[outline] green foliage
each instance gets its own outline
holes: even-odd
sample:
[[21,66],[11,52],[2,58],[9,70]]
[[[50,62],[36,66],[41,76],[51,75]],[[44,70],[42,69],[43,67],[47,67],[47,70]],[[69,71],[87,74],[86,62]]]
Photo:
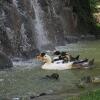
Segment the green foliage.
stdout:
[[95,18],[93,17],[93,13],[96,12],[96,5],[98,4],[99,0],[75,0],[73,1],[74,0],[71,1],[73,8],[73,12],[75,12],[78,16],[78,20],[79,30],[82,31],[87,30],[89,33],[96,34],[96,30],[97,32],[96,28],[97,30],[96,26],[97,27]]
[[[90,0],[90,5],[92,13],[98,13],[99,5],[100,5],[100,1],[98,0]],[[95,35],[97,35],[98,36],[100,32],[100,23],[98,23],[96,22],[96,18],[94,18],[94,23],[95,31]]]
[[90,4],[90,7],[93,12],[96,12],[96,5],[98,4],[98,0],[89,0]]
[[100,23],[97,23],[96,26],[100,28]]
[[[91,30],[91,28],[93,25],[93,20],[92,11],[90,5],[90,1],[88,0],[75,0],[73,1],[74,0],[70,1],[72,2],[72,6],[75,7],[72,9],[75,9],[75,13],[78,15],[79,21],[79,25],[78,23],[79,27],[81,26],[85,26],[84,29]],[[81,29],[81,31],[82,31],[82,30]]]
[[100,90],[96,90],[98,91],[93,91],[95,92],[92,91],[86,94],[80,96],[74,97],[73,97],[70,99],[68,100],[100,100]]

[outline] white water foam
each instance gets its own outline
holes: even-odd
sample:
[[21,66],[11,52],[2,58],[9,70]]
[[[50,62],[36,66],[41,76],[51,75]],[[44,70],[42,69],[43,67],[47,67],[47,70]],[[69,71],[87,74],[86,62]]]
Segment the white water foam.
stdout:
[[17,9],[18,7],[18,1],[17,0],[13,0],[13,4]]
[[38,60],[34,59],[29,60],[25,61],[27,60],[23,61],[21,61],[23,60],[19,58],[15,58],[16,60],[17,61],[13,60],[12,63],[13,61],[14,68],[18,68],[19,70],[19,68],[26,69],[30,69],[41,65],[41,64]]
[[44,27],[44,22],[43,15],[44,15],[42,10],[38,2],[38,0],[31,0],[31,3],[35,13],[35,18],[36,16],[35,21],[37,23],[35,23],[36,37],[35,35],[36,39],[35,38],[36,42],[37,48],[41,49],[42,46],[47,46],[48,45],[50,41],[48,39],[48,35],[47,37],[48,32],[47,31]]

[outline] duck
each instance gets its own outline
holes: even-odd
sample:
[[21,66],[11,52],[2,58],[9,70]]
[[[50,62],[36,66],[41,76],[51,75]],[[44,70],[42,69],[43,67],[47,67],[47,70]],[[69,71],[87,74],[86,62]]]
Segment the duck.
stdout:
[[62,70],[71,69],[72,67],[73,62],[63,63],[58,63],[60,64],[54,63],[50,63],[46,62],[43,66],[42,64],[42,69],[51,70]]
[[87,57],[86,59],[79,61],[74,62],[73,65],[74,67],[88,69],[86,68],[91,69],[94,67],[94,57],[92,60],[88,61]]
[[60,55],[62,53],[59,51],[54,51],[53,54],[56,55]]
[[48,54],[44,53],[40,53],[42,54],[39,54],[38,59],[44,63],[41,67],[42,69],[49,70],[63,70],[72,69],[85,68],[93,68],[91,67],[94,63],[94,59],[93,59],[89,61],[87,60],[89,59],[86,59],[78,61],[72,61],[64,62],[64,60],[51,61],[53,60],[51,58]]
[[80,56],[81,55],[76,55],[78,56],[74,57],[70,54],[67,52],[66,52],[62,51],[64,52],[56,51],[52,54],[54,54],[54,57],[56,54],[56,58],[55,56],[53,59],[54,62],[59,60],[63,60],[64,62],[73,61],[78,61]]
[[73,62],[63,63],[62,62],[60,63],[56,62],[58,63],[52,62],[52,61],[51,57],[45,53],[41,53],[38,57],[39,60],[45,63],[44,64],[44,65],[41,66],[42,69],[49,70],[62,70],[71,69],[72,67]]
[[63,62],[63,58],[61,56],[61,52],[59,51],[54,51],[53,55],[54,55],[52,62],[55,63],[61,61],[59,62]]

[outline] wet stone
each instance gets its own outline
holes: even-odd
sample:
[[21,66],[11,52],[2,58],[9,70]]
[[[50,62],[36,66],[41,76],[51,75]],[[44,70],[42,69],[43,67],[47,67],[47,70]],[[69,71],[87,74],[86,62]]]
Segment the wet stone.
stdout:
[[20,98],[16,97],[17,98],[12,98],[12,100],[20,100]]
[[0,69],[5,69],[13,67],[13,65],[11,59],[6,56],[8,55],[3,54],[5,53],[0,52]]

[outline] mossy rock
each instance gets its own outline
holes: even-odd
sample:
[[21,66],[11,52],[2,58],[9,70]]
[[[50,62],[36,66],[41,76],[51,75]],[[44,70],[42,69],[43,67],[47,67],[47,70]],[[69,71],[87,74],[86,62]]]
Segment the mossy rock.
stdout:
[[7,55],[1,52],[0,53],[0,69],[5,69],[13,67],[13,64],[10,58],[8,57],[7,56]]

